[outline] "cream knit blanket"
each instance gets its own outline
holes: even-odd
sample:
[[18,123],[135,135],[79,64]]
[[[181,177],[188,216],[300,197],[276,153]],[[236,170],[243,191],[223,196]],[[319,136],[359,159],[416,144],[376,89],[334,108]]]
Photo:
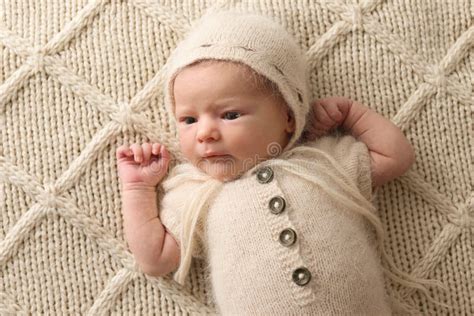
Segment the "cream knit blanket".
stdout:
[[[187,286],[182,288],[167,278],[150,279],[139,272],[124,242],[119,188],[115,160],[115,148],[124,142],[161,141],[176,153],[175,129],[163,106],[162,74],[169,54],[190,27],[192,21],[208,10],[240,8],[268,15],[278,20],[292,33],[307,52],[312,71],[311,81],[314,97],[342,95],[361,101],[390,119],[402,129],[416,149],[417,162],[406,175],[382,187],[378,192],[377,204],[387,236],[386,246],[400,268],[414,276],[440,280],[449,288],[445,291],[434,289],[431,296],[452,306],[442,310],[417,292],[403,293],[419,305],[423,314],[474,314],[472,233],[474,224],[472,149],[472,91],[474,27],[472,23],[473,8],[470,0],[430,1],[371,1],[303,1],[255,0],[211,1],[172,0],[86,1],[41,0],[37,1],[2,1],[0,8],[0,314],[165,314],[212,313],[201,262],[195,261]],[[391,286],[390,291],[405,291]]]

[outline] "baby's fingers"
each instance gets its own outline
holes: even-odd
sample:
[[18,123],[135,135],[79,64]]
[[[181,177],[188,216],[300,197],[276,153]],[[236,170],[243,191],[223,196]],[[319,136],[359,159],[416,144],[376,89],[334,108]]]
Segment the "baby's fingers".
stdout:
[[152,154],[152,145],[149,143],[144,143],[142,144],[143,162],[145,163],[149,162],[150,159]]
[[165,146],[161,145],[160,147],[159,158],[158,157],[155,161],[155,167],[160,171],[166,171],[167,168],[170,160],[170,155]]
[[152,159],[152,161],[151,166],[153,171],[153,173],[154,171],[159,178],[159,182],[165,176],[168,170],[168,168],[170,160],[170,155],[169,153],[164,146],[161,145],[159,148],[160,148],[159,157],[155,158],[154,156]]
[[169,165],[170,159],[170,154],[164,146],[161,146],[160,153],[161,158],[159,162],[160,164],[161,170],[166,173]]
[[123,158],[127,158],[133,155],[133,153],[130,149],[128,145],[121,145],[116,151],[116,158],[119,159]]
[[152,151],[153,155],[159,155],[160,153],[161,144],[157,143],[153,143],[152,147]]
[[321,125],[326,128],[331,128],[335,123],[335,122],[328,114],[325,109],[322,105],[317,103],[314,108],[314,112],[315,118],[314,123],[318,126],[316,127],[321,127]]
[[169,152],[168,151],[165,147],[166,146],[161,146],[160,153],[164,164],[165,162],[166,166],[169,162],[171,157]]
[[140,163],[143,161],[143,156],[142,147],[138,144],[134,143],[136,144],[132,144],[131,147],[130,147],[133,153],[134,159],[135,162]]
[[333,121],[337,123],[338,123],[342,120],[343,116],[338,107],[337,104],[323,104],[322,108],[326,113],[329,118]]

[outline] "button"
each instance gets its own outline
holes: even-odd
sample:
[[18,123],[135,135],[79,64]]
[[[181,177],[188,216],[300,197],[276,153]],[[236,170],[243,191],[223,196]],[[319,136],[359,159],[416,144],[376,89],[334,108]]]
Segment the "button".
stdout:
[[269,206],[271,213],[276,214],[280,214],[285,208],[286,204],[285,200],[281,197],[280,196],[276,196],[272,198],[269,203]]
[[269,167],[263,167],[257,171],[257,179],[260,183],[264,184],[270,182],[273,178],[273,170]]
[[311,279],[311,274],[309,270],[306,268],[302,267],[295,270],[292,275],[292,278],[295,283],[300,286],[303,286],[309,283]]
[[297,237],[296,233],[293,229],[287,228],[289,229],[285,229],[280,233],[279,238],[280,243],[284,246],[288,247],[292,245],[296,242]]

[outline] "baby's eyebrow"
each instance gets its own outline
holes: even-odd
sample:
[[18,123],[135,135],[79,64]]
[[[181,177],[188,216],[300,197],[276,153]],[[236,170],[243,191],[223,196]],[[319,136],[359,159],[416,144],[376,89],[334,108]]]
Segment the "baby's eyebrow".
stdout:
[[[246,98],[246,96],[227,96],[222,98],[218,98],[210,103],[202,107],[200,106],[200,110],[209,111],[221,111],[227,109],[225,108],[230,108],[238,106],[239,107],[246,105],[249,98]],[[175,108],[175,117],[191,116],[196,115],[196,111],[197,106],[194,104],[188,103],[190,104],[185,104],[181,103],[178,107]]]
[[192,114],[192,107],[191,109],[189,108],[182,109],[182,108],[178,110],[177,107],[174,112],[174,114],[176,117],[181,116],[188,116]]
[[225,97],[227,98],[223,98],[215,100],[214,101],[211,105],[212,108],[219,108],[227,106],[230,104],[234,104],[233,105],[239,102],[243,98],[235,97]]

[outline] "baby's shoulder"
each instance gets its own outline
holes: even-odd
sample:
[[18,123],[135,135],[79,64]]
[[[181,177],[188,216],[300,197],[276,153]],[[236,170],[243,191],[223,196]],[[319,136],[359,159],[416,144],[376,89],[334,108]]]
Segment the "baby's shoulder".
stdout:
[[162,185],[165,191],[168,191],[182,185],[188,185],[192,186],[194,185],[198,185],[209,180],[209,176],[191,164],[189,163],[182,163],[173,167],[170,171],[168,175]]
[[163,207],[170,207],[176,209],[181,208],[191,196],[196,195],[204,183],[208,180],[208,176],[189,163],[183,163],[173,167],[166,178],[161,184],[161,189],[162,194],[161,199],[161,203]]
[[297,157],[298,156],[312,156],[320,154],[325,154],[337,158],[348,158],[346,157],[362,154],[367,151],[365,144],[359,141],[351,135],[332,134],[330,135],[324,136],[312,141],[307,141],[296,146],[291,150],[289,156]]
[[332,134],[320,137],[315,140],[303,142],[298,146],[305,146],[313,148],[317,148],[323,150],[331,150],[335,149],[339,147],[343,147],[351,145],[360,142],[354,136],[347,134]]
[[293,150],[296,154],[291,157],[301,163],[306,163],[309,161],[313,161],[315,165],[326,172],[335,172],[340,175],[343,173],[351,181],[356,183],[367,199],[371,198],[371,162],[369,149],[366,144],[358,140],[353,135],[332,135],[322,137],[316,140],[302,144]]

